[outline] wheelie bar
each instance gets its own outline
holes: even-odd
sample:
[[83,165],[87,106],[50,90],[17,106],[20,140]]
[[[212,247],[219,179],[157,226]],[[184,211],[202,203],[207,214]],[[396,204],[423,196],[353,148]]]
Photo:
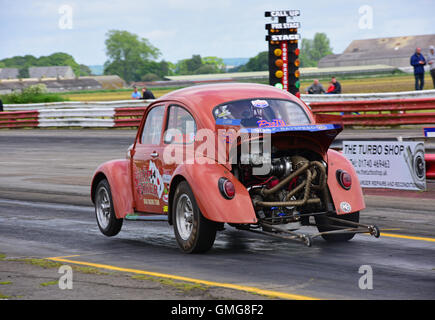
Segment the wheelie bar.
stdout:
[[[249,229],[249,231],[256,233],[263,234],[274,237],[282,239],[297,241],[302,242],[309,247],[312,245],[312,241],[310,236],[306,234],[294,232],[280,227],[278,226],[262,222],[261,225],[267,227],[268,229],[272,229],[276,231],[276,232],[264,231]],[[288,235],[286,235],[278,234],[280,233],[284,233]]]
[[[333,221],[338,222],[345,225],[357,227],[358,228],[348,228],[340,230],[331,231],[319,233],[319,235],[326,234],[335,233],[340,233],[335,231],[343,231],[348,230],[352,232],[353,233],[368,233],[373,236],[377,238],[379,238],[380,234],[380,229],[375,225],[367,225],[355,222],[337,218],[327,216],[327,219]],[[334,227],[343,228],[343,226],[341,226],[331,225]]]
[[[375,225],[366,225],[354,222],[336,218],[331,217],[327,217],[329,220],[350,226],[350,227],[341,226],[335,225],[329,225],[338,229],[338,230],[329,231],[321,232],[311,235],[290,231],[278,226],[262,222],[261,225],[264,226],[273,231],[269,231],[250,229],[244,229],[254,233],[268,235],[277,238],[302,242],[309,247],[312,245],[312,239],[323,235],[330,234],[360,233],[368,233],[373,236],[377,238],[380,236],[380,232],[379,228]],[[281,234],[284,233],[285,235]]]

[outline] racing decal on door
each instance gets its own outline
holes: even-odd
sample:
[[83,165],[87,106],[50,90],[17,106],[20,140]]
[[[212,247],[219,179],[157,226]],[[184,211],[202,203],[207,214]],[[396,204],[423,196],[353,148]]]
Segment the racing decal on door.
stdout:
[[137,183],[137,192],[142,195],[152,195],[160,199],[164,191],[164,185],[162,177],[157,167],[153,161],[150,161],[148,169],[146,168],[140,169],[136,172],[135,176]]
[[157,167],[153,161],[150,161],[149,163],[150,179],[150,183],[156,187],[157,197],[160,199],[162,196],[164,189],[164,185],[162,177]]

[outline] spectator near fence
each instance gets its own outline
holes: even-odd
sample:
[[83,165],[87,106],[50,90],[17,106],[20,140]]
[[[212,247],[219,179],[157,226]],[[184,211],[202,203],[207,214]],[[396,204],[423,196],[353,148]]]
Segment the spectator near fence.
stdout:
[[144,86],[142,90],[142,98],[140,99],[155,99],[155,97],[151,91],[152,90],[146,89],[148,88]]
[[0,100],[0,112],[4,111],[3,110],[3,103],[1,99]]
[[325,93],[325,90],[321,83],[320,84],[318,79],[314,79],[313,84],[312,84],[306,89],[306,93],[309,94],[320,94]]
[[430,49],[429,52],[427,60],[429,65],[430,65],[430,73],[433,81],[434,89],[435,87],[435,50],[434,46],[430,46],[429,49]]
[[414,68],[415,84],[415,90],[423,90],[424,84],[424,65],[426,65],[426,61],[424,57],[421,53],[421,48],[416,48],[415,54],[411,56],[410,63]]
[[332,77],[331,80],[330,86],[328,87],[327,94],[341,94],[342,88],[341,89],[341,84],[337,81],[335,77]]
[[141,94],[138,91],[136,86],[132,87],[134,88],[134,91],[131,96],[133,100],[134,99],[139,99],[141,98]]

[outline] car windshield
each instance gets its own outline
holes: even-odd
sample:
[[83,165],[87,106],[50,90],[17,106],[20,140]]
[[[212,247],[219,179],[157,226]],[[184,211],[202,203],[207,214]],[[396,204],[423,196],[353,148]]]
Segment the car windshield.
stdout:
[[268,99],[249,99],[247,100],[240,100],[226,103],[218,106],[213,109],[213,113],[217,124],[238,125],[245,127],[262,127],[266,128],[271,127],[279,127],[292,125],[311,124],[308,116],[301,106],[294,102],[288,100]]

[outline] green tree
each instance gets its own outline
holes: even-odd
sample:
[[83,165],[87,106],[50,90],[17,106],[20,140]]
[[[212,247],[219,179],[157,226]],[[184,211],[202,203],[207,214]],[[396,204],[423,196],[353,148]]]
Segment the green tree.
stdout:
[[127,31],[115,30],[110,30],[107,34],[107,38],[105,42],[106,48],[106,53],[109,59],[104,65],[105,67],[104,74],[116,74],[122,77],[126,81],[132,81],[137,79],[137,74],[138,66],[142,67],[144,61],[155,59],[162,53],[145,38],[141,38],[137,35]]
[[92,74],[92,73],[91,69],[87,66],[83,64],[80,64],[79,67],[80,72],[80,76],[87,76]]
[[80,76],[81,74],[80,70],[80,66],[71,55],[62,52],[58,52],[47,56],[43,56],[38,59],[37,64],[39,66],[70,66],[74,72],[76,76]]
[[164,79],[164,77],[173,73],[172,69],[174,65],[164,60],[159,62],[147,60],[148,61],[142,61],[138,66],[134,79],[136,81],[140,80],[145,81],[154,81]]
[[213,66],[213,69],[211,73],[218,73],[225,72],[225,65],[222,58],[221,58],[214,56],[210,56],[202,58],[202,61],[204,65],[209,65]]
[[177,62],[175,66],[175,74],[180,75],[205,74],[211,74],[225,72],[225,66],[222,59],[214,56],[210,56],[202,58],[200,55],[192,55],[192,57],[188,59],[184,59]]
[[202,66],[202,60],[200,55],[193,55],[191,59],[187,59],[186,62],[186,66],[189,73],[193,73]]
[[23,68],[19,69],[18,77],[21,79],[25,78],[29,78],[29,69],[27,68]]
[[199,68],[195,70],[194,74],[211,74],[218,73],[215,66],[211,64],[204,64],[199,67]]
[[301,63],[301,67],[316,67],[320,59],[327,55],[332,54],[332,49],[330,46],[330,41],[325,33],[317,33],[314,35],[314,39],[302,39],[301,46],[301,52],[300,57]]
[[322,58],[327,55],[333,54],[332,53],[332,49],[330,46],[330,41],[326,35],[325,33],[316,33],[313,40],[313,47],[312,58],[317,62]]
[[314,61],[311,55],[311,53],[313,49],[313,40],[311,39],[302,39],[301,43],[300,54],[299,58],[301,63],[300,66],[303,67],[313,67],[317,66],[317,65],[316,61]]
[[265,71],[269,69],[268,55],[268,51],[263,51],[258,54],[254,57],[250,58],[248,62],[246,64],[234,69],[235,69],[234,72],[238,71],[242,72],[255,71]]

